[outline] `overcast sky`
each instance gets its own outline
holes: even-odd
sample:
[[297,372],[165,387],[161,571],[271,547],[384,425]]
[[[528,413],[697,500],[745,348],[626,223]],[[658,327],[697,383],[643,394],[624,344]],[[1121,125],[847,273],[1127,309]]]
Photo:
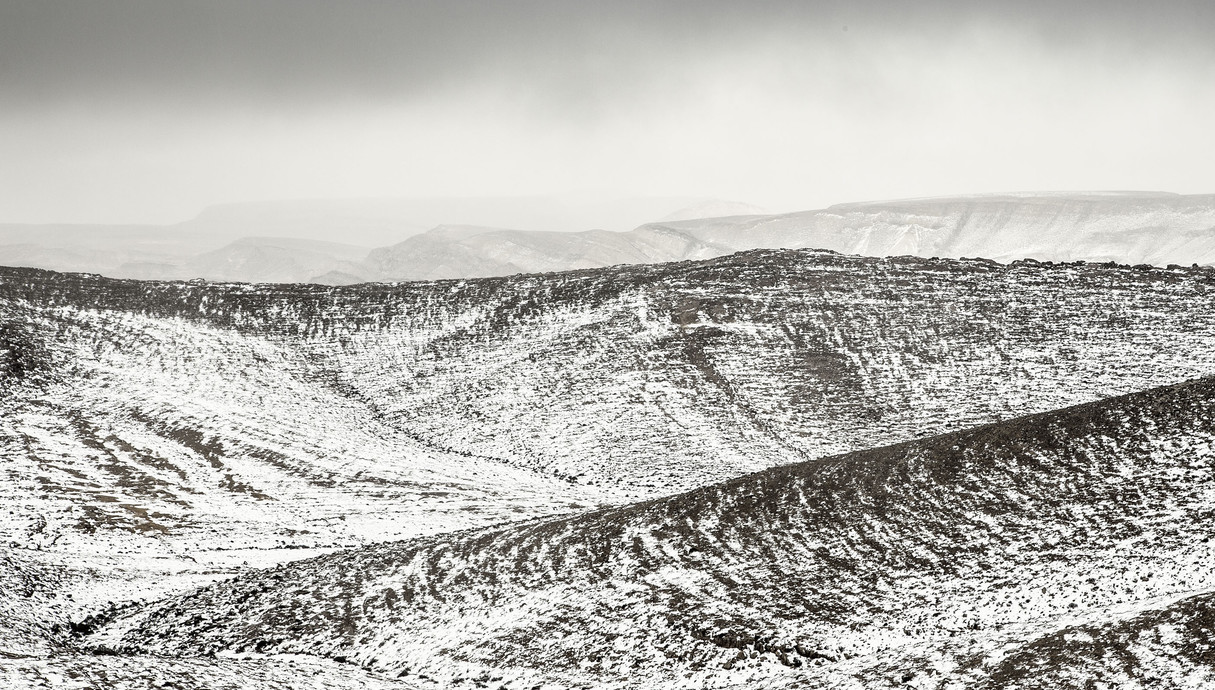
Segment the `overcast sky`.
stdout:
[[347,197],[501,196],[574,193],[720,197],[788,211],[840,202],[989,191],[1115,188],[1215,193],[1215,2],[1008,2],[536,2],[235,0],[231,2],[0,0],[0,222],[169,222],[187,219],[209,203],[265,199]]

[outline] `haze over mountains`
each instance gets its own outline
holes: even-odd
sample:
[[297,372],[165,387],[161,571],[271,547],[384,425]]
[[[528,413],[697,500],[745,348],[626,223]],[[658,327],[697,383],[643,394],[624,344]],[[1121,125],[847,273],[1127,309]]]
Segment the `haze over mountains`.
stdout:
[[[85,271],[130,278],[223,279],[225,259],[239,265],[249,246],[258,246],[299,263],[289,281],[302,281],[340,266],[353,246],[361,259],[373,247],[390,245],[444,223],[518,227],[539,231],[562,231],[595,228],[624,231],[677,209],[702,203],[696,198],[672,197],[609,199],[566,196],[562,197],[307,200],[234,203],[209,207],[191,220],[173,225],[41,225],[0,223],[0,265],[22,265],[60,270]],[[241,268],[243,280],[280,281],[285,263],[261,270],[255,264]],[[318,255],[327,258],[323,266],[313,266]]]
[[[773,215],[744,204],[703,200],[672,213],[657,207],[677,200],[659,199],[568,209],[542,201],[454,202],[322,202],[237,205],[208,211],[195,220],[172,228],[94,228],[59,226],[0,226],[0,264],[95,272],[113,277],[344,284],[361,282],[483,277],[707,258],[755,248],[818,248],[866,256],[981,257],[1005,262],[1023,258],[1058,261],[1092,261],[1158,265],[1215,263],[1215,196],[1124,192],[1011,194],[844,204],[822,210]],[[660,220],[629,229],[620,224],[645,213]],[[510,230],[512,219],[527,224]]]

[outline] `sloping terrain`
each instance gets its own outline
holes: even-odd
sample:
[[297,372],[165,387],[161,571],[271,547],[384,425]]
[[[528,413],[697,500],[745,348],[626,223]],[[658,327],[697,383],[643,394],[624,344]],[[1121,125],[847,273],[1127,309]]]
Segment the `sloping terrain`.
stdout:
[[165,271],[195,255],[218,248],[231,239],[186,231],[169,231],[166,227],[141,225],[42,225],[0,224],[0,265],[37,267],[65,271],[99,272],[119,277],[144,277],[148,271]]
[[87,293],[56,305],[53,292],[72,283],[49,275],[43,308],[6,297],[0,304],[0,553],[0,578],[19,583],[0,592],[0,613],[9,619],[0,637],[0,653],[17,653],[53,625],[78,619],[101,602],[135,599],[225,577],[245,568],[343,547],[598,505],[599,493],[490,460],[452,454],[420,442],[378,419],[364,403],[345,395],[301,353],[269,339],[180,318],[157,318],[137,313],[143,303],[133,294],[127,310],[92,308]]
[[3,655],[43,656],[68,641],[72,625],[114,603],[158,598],[264,566],[349,547],[587,510],[670,494],[777,465],[862,449],[1182,380],[1215,372],[1215,313],[1209,308],[1215,274],[1208,269],[850,257],[815,251],[756,251],[705,261],[475,280],[341,286],[142,282],[24,269],[0,269],[0,564]]
[[338,243],[284,238],[250,237],[239,240],[214,251],[192,257],[172,277],[203,277],[214,280],[227,281],[247,280],[251,276],[257,276],[257,281],[278,283],[297,282],[317,282],[314,278],[332,272],[357,270],[355,263],[365,259],[368,248]]
[[1215,646],[1211,643],[1215,630],[1215,594],[1203,593],[1120,620],[1074,625],[1018,646],[995,659],[979,658],[966,660],[967,668],[987,663],[986,677],[979,687],[1059,688],[1100,686],[1115,687],[1208,687],[1215,683]]
[[150,688],[174,688],[208,690],[386,690],[410,690],[418,686],[408,682],[354,669],[347,664],[307,657],[243,658],[168,659],[154,656],[120,656],[68,655],[60,654],[49,658],[9,660],[0,657],[0,686],[7,688],[24,688],[43,690],[146,690]]
[[454,456],[487,459],[539,477],[556,477],[622,497],[669,493],[785,462],[869,447],[1145,388],[1215,372],[1215,313],[1209,308],[1214,274],[1205,269],[1142,270],[1116,266],[847,257],[819,252],[752,252],[710,261],[486,280],[341,287],[139,283],[26,271],[8,271],[3,284],[11,321],[30,323],[48,349],[59,352],[60,391],[96,411],[82,412],[86,431],[99,415],[170,429],[151,436],[162,439],[184,427],[203,435],[193,452],[200,463],[213,436],[235,450],[257,442],[260,454],[302,453],[309,463],[344,463],[386,437]]
[[1039,669],[1069,687],[1102,662],[1115,671],[1165,674],[1191,672],[1213,677],[1210,652],[1175,650],[1179,641],[1211,639],[1206,601],[1215,554],[1215,379],[1206,379],[926,439],[772,469],[667,498],[575,516],[368,547],[269,569],[133,610],[119,611],[88,642],[121,652],[195,656],[212,652],[312,654],[446,685],[492,677],[501,686],[723,687],[768,681],[791,685],[942,686],[957,682],[1002,687],[1016,674],[1041,684]]
[[[54,270],[93,272],[117,278],[238,280],[255,282],[310,281],[331,271],[348,260],[346,247],[330,246],[326,252],[323,243],[346,243],[363,248],[353,261],[362,261],[371,247],[386,247],[442,224],[494,225],[535,231],[541,234],[599,228],[620,233],[680,209],[684,218],[697,217],[697,208],[681,208],[699,199],[683,197],[600,199],[569,197],[453,198],[421,199],[324,199],[267,201],[225,204],[209,207],[189,221],[165,225],[35,224],[0,223],[0,265],[34,267]],[[246,260],[257,251],[248,245],[266,244],[265,238],[274,238],[273,250],[266,251],[266,263]],[[705,203],[700,213],[733,209],[730,205]],[[313,273],[294,270],[313,265]],[[355,279],[359,282],[376,277],[366,275]]]
[[706,262],[436,285],[425,299],[441,303],[448,330],[440,332],[428,311],[407,309],[411,323],[352,334],[341,345],[312,339],[310,352],[400,428],[443,447],[573,476],[583,483],[623,487],[636,495],[688,487],[793,459],[830,455],[1158,385],[1212,372],[1215,316],[1209,308],[1210,273],[1204,270],[1150,271],[1119,267],[857,258],[810,252],[752,252]]

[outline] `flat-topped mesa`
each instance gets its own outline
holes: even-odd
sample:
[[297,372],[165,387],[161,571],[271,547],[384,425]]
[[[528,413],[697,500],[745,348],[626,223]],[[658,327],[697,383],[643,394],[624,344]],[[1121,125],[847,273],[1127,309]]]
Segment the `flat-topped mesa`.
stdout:
[[952,257],[975,256],[1006,262],[1022,258],[1058,261],[1078,260],[1132,264],[1207,264],[1215,262],[1215,195],[1183,195],[1127,192],[1123,193],[1036,193],[932,198],[834,205],[826,209],[774,216],[663,224],[667,228],[723,250],[757,247],[816,247],[869,256],[903,255]]

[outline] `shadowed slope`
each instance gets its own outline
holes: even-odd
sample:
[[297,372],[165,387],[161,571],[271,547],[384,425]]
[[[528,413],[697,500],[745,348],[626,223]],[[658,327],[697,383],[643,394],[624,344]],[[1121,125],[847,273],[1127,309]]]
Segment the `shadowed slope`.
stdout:
[[251,574],[119,616],[93,638],[95,643],[132,651],[191,655],[222,650],[307,653],[350,660],[374,668],[439,677],[443,683],[491,672],[519,682],[695,685],[769,681],[828,684],[870,672],[870,686],[886,683],[878,672],[889,659],[931,658],[910,670],[929,683],[940,668],[957,668],[979,651],[1050,635],[1069,625],[1100,624],[1210,587],[1215,548],[1206,537],[1215,525],[1215,380],[1206,379],[899,445],[780,467],[663,499],[572,517],[364,548]]
[[962,670],[968,672],[982,663],[991,667],[977,687],[988,689],[1012,687],[1047,690],[1063,688],[1120,687],[1212,687],[1215,680],[1215,594],[1207,593],[1183,599],[1167,606],[1115,622],[1074,625],[1010,650],[994,659],[978,658],[967,661]]

